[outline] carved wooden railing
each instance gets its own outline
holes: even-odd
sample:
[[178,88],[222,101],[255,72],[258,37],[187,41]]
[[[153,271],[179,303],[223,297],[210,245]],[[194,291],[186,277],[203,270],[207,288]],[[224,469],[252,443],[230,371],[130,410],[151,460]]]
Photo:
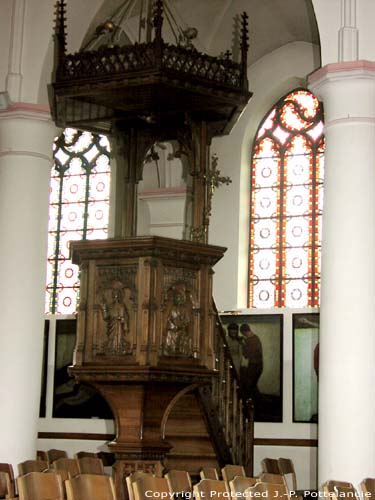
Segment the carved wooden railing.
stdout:
[[212,386],[200,389],[204,410],[219,461],[221,465],[231,463],[245,466],[246,474],[252,477],[253,471],[254,412],[252,401],[242,398],[240,383],[226,339],[224,330],[216,309],[216,323],[215,346],[217,375],[214,379]]
[[164,69],[185,77],[190,77],[216,84],[241,90],[243,69],[241,64],[233,61],[230,57],[215,57],[204,54],[194,49],[190,49],[180,46],[175,46],[162,42],[160,55],[157,51],[157,44],[152,43],[135,43],[135,45],[107,47],[92,51],[84,51],[65,55],[59,63],[56,77],[57,81],[71,81],[97,77],[108,77],[123,73],[128,74],[145,71],[149,72],[155,70]]

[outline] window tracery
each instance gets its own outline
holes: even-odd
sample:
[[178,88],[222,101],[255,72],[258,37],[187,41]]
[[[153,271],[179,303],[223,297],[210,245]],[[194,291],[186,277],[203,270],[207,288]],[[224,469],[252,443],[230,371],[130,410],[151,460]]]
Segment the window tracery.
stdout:
[[54,165],[51,172],[50,187],[48,241],[47,275],[46,286],[46,313],[53,314],[73,314],[76,310],[79,287],[78,267],[72,264],[69,258],[69,244],[70,240],[91,239],[103,239],[108,237],[109,204],[110,184],[110,167],[109,162],[110,148],[108,139],[104,136],[68,128],[55,140],[53,148]]
[[263,121],[258,131],[254,145],[251,170],[249,276],[249,307],[269,308],[274,307],[315,307],[319,306],[321,233],[322,223],[324,160],[323,109],[317,98],[307,90],[297,89],[286,96],[277,103]]

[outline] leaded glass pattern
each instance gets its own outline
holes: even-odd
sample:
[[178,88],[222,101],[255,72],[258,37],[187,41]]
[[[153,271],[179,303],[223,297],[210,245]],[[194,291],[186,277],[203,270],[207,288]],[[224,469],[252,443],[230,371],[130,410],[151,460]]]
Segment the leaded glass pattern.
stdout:
[[249,307],[267,308],[278,307],[304,308],[319,306],[320,280],[320,264],[324,163],[323,109],[315,96],[306,90],[298,89],[280,100],[266,117],[259,128],[253,150],[251,173],[249,275]]
[[110,184],[110,167],[109,163],[110,149],[108,139],[104,136],[67,128],[55,141],[53,147],[54,165],[51,172],[50,187],[47,273],[46,290],[46,312],[52,314],[75,314],[79,292],[79,284],[78,267],[72,264],[69,258],[69,242],[73,240],[92,239],[104,239],[108,237],[109,204]]

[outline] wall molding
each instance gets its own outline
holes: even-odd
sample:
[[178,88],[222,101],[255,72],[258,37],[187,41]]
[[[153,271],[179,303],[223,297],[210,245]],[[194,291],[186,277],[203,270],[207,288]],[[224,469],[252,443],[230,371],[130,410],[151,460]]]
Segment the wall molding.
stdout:
[[[73,440],[89,440],[106,441],[113,440],[116,436],[113,434],[89,433],[59,432],[38,432],[38,439],[50,439]],[[255,438],[254,443],[255,446],[275,446],[298,447],[318,447],[318,439],[293,439],[283,438],[279,439],[275,438]]]
[[318,447],[318,439],[294,439],[284,438],[280,439],[270,438],[254,438],[254,446],[272,446],[295,447]]
[[68,440],[83,440],[104,441],[109,441],[115,439],[115,434],[88,433],[61,432],[38,432],[38,439],[52,439],[57,440],[55,439]]

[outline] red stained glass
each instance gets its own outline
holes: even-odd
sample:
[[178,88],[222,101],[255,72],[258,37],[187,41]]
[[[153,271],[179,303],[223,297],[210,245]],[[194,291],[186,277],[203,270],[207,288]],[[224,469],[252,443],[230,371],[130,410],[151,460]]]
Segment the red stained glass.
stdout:
[[321,105],[315,96],[306,90],[299,89],[289,94],[277,103],[260,126],[253,149],[251,174],[250,235],[249,270],[249,307],[315,307],[319,305],[320,280],[320,259],[323,192],[323,161],[324,157],[323,114]]
[[46,299],[46,312],[52,314],[70,314],[75,313],[79,294],[79,283],[78,268],[72,264],[69,258],[69,251],[70,241],[84,239],[103,239],[108,237],[109,202],[110,184],[110,167],[109,163],[110,153],[109,143],[107,137],[65,128],[64,133],[55,140],[53,147],[55,163],[51,173],[49,223]]

